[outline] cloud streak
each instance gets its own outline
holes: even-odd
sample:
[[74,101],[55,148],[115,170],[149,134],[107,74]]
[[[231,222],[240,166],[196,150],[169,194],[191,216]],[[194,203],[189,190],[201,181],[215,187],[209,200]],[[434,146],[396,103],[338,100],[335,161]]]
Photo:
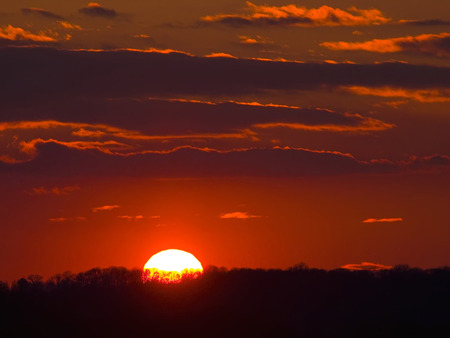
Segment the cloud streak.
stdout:
[[56,195],[58,196],[63,195],[67,195],[76,191],[80,191],[80,187],[76,186],[55,187],[51,188],[46,188],[42,186],[41,187],[33,188],[29,191],[27,191],[27,194],[32,195]]
[[225,213],[220,215],[220,218],[223,219],[244,219],[261,218],[261,216],[254,215],[250,214],[247,212],[231,212],[229,213]]
[[24,15],[27,15],[32,14],[51,19],[62,20],[64,20],[64,17],[61,16],[52,12],[41,8],[29,7],[27,8],[22,8],[21,11]]
[[364,223],[387,223],[398,222],[402,222],[403,220],[403,218],[371,218],[361,221]]
[[374,271],[387,270],[392,269],[392,266],[367,262],[363,262],[359,264],[348,264],[341,267],[343,269],[355,271],[365,270],[368,271]]
[[232,26],[254,25],[263,26],[272,26],[276,25],[285,26],[311,27],[318,26],[364,26],[386,24],[391,20],[385,17],[378,9],[360,9],[353,7],[346,11],[338,8],[334,8],[327,6],[322,6],[318,8],[309,8],[294,5],[278,6],[256,5],[250,2],[246,2],[248,14],[221,14],[202,17],[201,21],[205,23],[219,23]]
[[133,221],[131,220],[138,221],[144,219],[144,216],[140,215],[134,216],[124,215],[120,215],[122,216],[117,216],[117,218],[129,221]]
[[423,103],[444,102],[450,102],[450,90],[429,89],[417,90],[411,90],[399,88],[384,87],[378,88],[371,88],[365,87],[354,86],[350,87],[343,87],[341,88],[343,91],[358,95],[367,95],[388,98],[398,98],[411,99],[415,101]]
[[221,151],[209,148],[180,147],[165,151],[145,151],[127,155],[111,154],[105,153],[95,149],[83,149],[70,147],[53,141],[39,144],[37,155],[32,161],[13,164],[0,162],[0,172],[19,174],[27,174],[32,173],[37,176],[45,176],[64,177],[68,175],[75,177],[84,176],[116,176],[176,178],[185,177],[256,177],[289,177],[335,175],[363,173],[384,173],[397,172],[405,170],[436,170],[440,168],[448,168],[450,162],[446,156],[437,155],[427,158],[416,158],[407,163],[399,163],[383,160],[360,161],[349,154],[330,151],[323,151],[284,147],[262,148],[248,148],[225,151]]
[[438,34],[424,34],[416,36],[412,36],[384,39],[375,39],[363,42],[346,42],[342,41],[332,42],[324,42],[320,44],[323,47],[333,50],[338,50],[355,51],[359,50],[378,53],[388,53],[405,52],[410,53],[431,55],[437,57],[446,58],[450,58],[450,33],[442,33]]
[[111,211],[115,209],[120,208],[120,206],[118,205],[104,205],[106,206],[101,206],[92,208],[92,210],[95,214],[95,212],[107,211]]
[[[132,97],[137,98],[161,96],[179,96],[191,95],[215,98],[263,93],[271,91],[321,90],[343,86],[379,87],[384,86],[412,89],[433,88],[450,88],[450,68],[398,63],[386,63],[365,65],[351,64],[342,64],[282,62],[243,59],[198,57],[176,53],[168,53],[128,51],[93,52],[89,51],[62,51],[53,49],[35,48],[24,50],[20,48],[0,49],[0,58],[8,65],[0,81],[0,98],[4,105],[16,106],[26,96],[29,102],[61,101],[66,99],[85,98],[119,98]],[[21,78],[26,75],[27,81],[10,82],[7,78]]]
[[63,222],[76,221],[84,221],[87,219],[84,217],[59,217],[55,218],[49,218],[49,221],[52,222],[59,223]]

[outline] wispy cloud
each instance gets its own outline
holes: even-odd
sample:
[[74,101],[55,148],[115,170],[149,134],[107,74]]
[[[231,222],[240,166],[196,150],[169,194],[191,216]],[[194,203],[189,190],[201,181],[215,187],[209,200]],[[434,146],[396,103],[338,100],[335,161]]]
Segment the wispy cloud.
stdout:
[[60,222],[77,221],[84,221],[87,219],[84,217],[60,217],[58,218],[50,218],[49,221],[52,222]]
[[444,89],[409,89],[386,87],[375,87],[375,88],[356,86],[340,87],[343,91],[358,95],[367,95],[388,98],[397,98],[410,99],[419,102],[423,103],[444,102],[450,102],[450,90]]
[[392,269],[392,266],[367,262],[363,262],[359,264],[348,264],[341,267],[342,269],[353,270],[367,270],[372,271],[385,270]]
[[398,23],[403,25],[420,26],[445,26],[450,25],[450,21],[446,20],[436,19],[413,20],[405,20],[403,19],[398,21]]
[[80,187],[76,186],[55,187],[51,188],[46,188],[42,186],[41,187],[33,188],[29,191],[27,191],[27,194],[34,195],[47,195],[51,194],[56,195],[67,195],[73,192],[81,190],[80,189]]
[[110,211],[121,207],[118,205],[104,205],[106,206],[101,206],[92,208],[93,213],[94,212],[105,211]]
[[207,23],[217,22],[223,24],[234,26],[251,25],[272,25],[295,26],[305,27],[322,26],[359,26],[378,25],[387,23],[391,20],[385,17],[378,9],[360,9],[353,7],[347,10],[326,6],[322,6],[318,8],[309,8],[294,5],[278,6],[257,5],[247,1],[247,13],[243,14],[221,14],[202,17],[201,21]]
[[225,219],[246,219],[257,218],[261,218],[261,216],[249,214],[248,212],[231,212],[229,213],[225,213],[220,215],[220,218]]
[[103,6],[98,3],[92,3],[94,2],[90,3],[85,7],[79,8],[79,12],[83,14],[95,17],[114,18],[117,16],[117,12],[113,9],[103,7]]
[[117,216],[117,218],[118,218],[130,221],[135,220],[133,221],[138,221],[144,219],[144,216],[142,215],[133,216],[125,215],[120,215],[122,216]]
[[379,223],[388,222],[386,223],[393,222],[402,222],[403,220],[403,218],[371,218],[361,221],[364,223]]
[[60,26],[68,30],[83,30],[83,28],[81,26],[67,22],[68,21],[59,21],[57,22],[61,25]]
[[47,18],[52,19],[64,20],[64,17],[61,16],[52,12],[41,8],[29,7],[27,8],[22,8],[21,11],[24,15],[27,15],[32,14]]
[[274,41],[270,40],[259,35],[257,35],[254,37],[244,35],[240,35],[242,36],[239,36],[240,41],[239,42],[240,44],[245,46],[257,48],[259,49],[264,48],[275,47],[277,46]]
[[359,42],[343,42],[345,41],[324,42],[320,44],[322,46],[332,50],[347,50],[352,51],[359,50],[378,53],[385,53],[406,52],[411,53],[426,54],[438,57],[446,58],[450,57],[450,33],[444,33],[446,32],[438,34],[424,34],[416,36],[410,36],[385,39],[374,39],[369,41]]

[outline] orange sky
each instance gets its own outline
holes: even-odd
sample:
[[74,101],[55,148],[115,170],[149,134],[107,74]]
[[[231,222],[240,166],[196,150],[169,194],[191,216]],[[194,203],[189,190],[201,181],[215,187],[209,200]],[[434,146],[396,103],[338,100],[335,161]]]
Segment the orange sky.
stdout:
[[444,1],[355,1],[249,2],[233,0],[184,2],[176,0],[159,3],[138,0],[92,3],[81,1],[21,0],[2,4],[0,12],[0,50],[3,74],[0,80],[0,280],[11,280],[33,273],[47,276],[68,270],[76,272],[99,266],[141,267],[154,252],[172,247],[192,252],[205,266],[285,268],[300,262],[327,269],[363,262],[386,265],[407,264],[424,268],[450,264],[448,213],[450,178],[450,115],[450,6]]

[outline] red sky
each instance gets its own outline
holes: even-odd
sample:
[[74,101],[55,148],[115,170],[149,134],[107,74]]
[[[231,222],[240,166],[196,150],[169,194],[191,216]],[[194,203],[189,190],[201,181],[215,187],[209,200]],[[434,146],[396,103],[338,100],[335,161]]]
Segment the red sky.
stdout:
[[67,270],[76,271],[109,266],[142,267],[149,257],[161,249],[176,248],[192,252],[205,266],[286,268],[300,262],[327,269],[364,262],[383,265],[407,264],[425,268],[450,264],[448,214],[450,179],[450,5],[445,1],[354,1],[250,2],[230,0],[188,2],[175,0],[158,3],[138,0],[92,3],[81,1],[17,1],[0,4],[0,57],[2,61],[0,84],[0,280],[11,280],[34,273],[47,277]]

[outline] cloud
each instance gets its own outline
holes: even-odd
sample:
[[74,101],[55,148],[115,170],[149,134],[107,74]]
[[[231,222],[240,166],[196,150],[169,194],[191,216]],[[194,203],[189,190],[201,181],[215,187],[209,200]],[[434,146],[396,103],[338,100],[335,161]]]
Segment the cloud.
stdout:
[[247,35],[242,35],[240,36],[239,37],[240,41],[238,42],[242,45],[257,48],[259,49],[273,47],[277,47],[277,46],[274,41],[261,37],[263,36],[257,35],[255,37],[245,36]]
[[414,165],[442,165],[447,166],[445,165],[450,165],[450,156],[446,155],[444,155],[434,154],[434,155],[422,157],[413,157],[411,164]]
[[72,24],[66,21],[58,21],[59,24],[64,28],[68,30],[82,30],[84,29],[80,26],[75,24]]
[[[270,91],[322,90],[342,86],[387,87],[400,87],[410,89],[435,88],[450,88],[450,68],[399,63],[385,63],[365,65],[353,64],[304,63],[225,58],[205,58],[176,53],[168,53],[128,51],[62,51],[54,49],[34,48],[8,48],[0,50],[0,57],[7,66],[0,80],[0,99],[4,107],[14,107],[26,97],[28,102],[63,101],[68,99],[95,98],[137,98],[161,96],[178,96],[191,95],[216,98],[263,93]],[[27,81],[6,81],[10,78],[27,79]]]
[[288,177],[318,175],[329,175],[378,172],[389,172],[398,170],[395,164],[387,161],[359,161],[349,154],[327,151],[319,151],[297,148],[252,148],[223,151],[206,148],[182,147],[167,151],[147,151],[129,155],[109,154],[93,149],[83,149],[75,148],[53,142],[46,142],[38,145],[37,156],[34,160],[18,164],[12,164],[0,163],[0,171],[21,174],[32,173],[36,175],[52,176],[56,177],[70,175],[75,177],[84,175],[101,176],[119,175],[137,177],[208,177],[243,176]]
[[57,42],[56,38],[50,36],[42,32],[35,34],[25,30],[19,27],[15,27],[10,25],[0,27],[0,46],[8,46],[39,45],[44,45],[53,44]]
[[117,216],[117,218],[118,218],[130,221],[135,220],[133,221],[138,221],[143,219],[145,217],[141,215],[134,216],[124,215],[120,215],[122,216]]
[[97,3],[90,3],[85,7],[83,7],[78,10],[81,13],[90,16],[96,17],[113,18],[117,17],[117,13],[114,9],[106,8]]
[[52,222],[60,222],[77,221],[84,221],[87,219],[84,217],[60,217],[58,218],[50,218],[49,221]]
[[[179,146],[195,144],[199,146],[215,141],[231,141],[229,148],[236,147],[237,142],[241,145],[270,144],[274,133],[280,133],[283,129],[304,130],[315,132],[344,132],[348,133],[371,132],[379,132],[391,129],[396,126],[376,119],[355,114],[341,113],[325,109],[303,108],[281,105],[238,102],[209,102],[182,100],[132,100],[128,99],[112,100],[105,99],[99,100],[82,99],[58,103],[52,100],[46,104],[35,105],[30,110],[28,106],[0,112],[0,131],[6,141],[0,148],[0,162],[28,161],[37,156],[37,146],[47,143],[57,143],[67,147],[82,150],[97,150],[108,154],[131,155],[149,150],[166,150]],[[64,121],[44,120],[47,118],[58,118]],[[30,118],[40,119],[36,121],[26,120]],[[64,115],[59,113],[64,110]]]
[[[316,131],[378,131],[391,129],[395,126],[370,117],[365,117],[357,114],[341,113],[326,109],[312,108],[303,108],[292,106],[227,101],[217,102],[178,100],[132,100],[128,99],[112,100],[84,100],[65,101],[60,104],[54,101],[22,110],[16,106],[13,115],[6,111],[0,113],[0,117],[4,122],[0,122],[0,131],[8,132],[14,135],[29,130],[39,130],[41,138],[59,135],[64,131],[73,138],[85,141],[89,139],[103,140],[107,139],[122,142],[126,140],[144,141],[197,138],[244,138],[256,135],[260,129],[275,128],[286,128]],[[28,120],[37,118],[41,119],[38,121]],[[58,114],[63,109],[64,115]],[[53,120],[57,118],[61,121]]]
[[51,194],[56,195],[67,195],[73,192],[81,190],[80,189],[80,187],[76,186],[69,186],[61,187],[46,188],[42,186],[41,187],[33,188],[29,191],[27,191],[27,194],[32,195],[47,195]]
[[262,216],[252,215],[247,212],[231,212],[229,213],[222,214],[221,213],[220,218],[225,219],[248,219],[255,218],[259,218]]
[[93,213],[94,212],[105,211],[110,211],[121,207],[118,205],[106,205],[104,206],[96,207],[92,208]]
[[370,218],[362,221],[364,223],[379,223],[388,222],[386,223],[395,222],[402,222],[403,220],[403,218],[380,218],[378,219],[374,218]]
[[253,25],[271,25],[294,26],[306,27],[321,26],[362,26],[386,24],[391,20],[385,17],[378,9],[359,9],[352,7],[346,11],[338,8],[334,8],[327,6],[322,6],[318,8],[309,8],[294,5],[278,6],[256,5],[247,1],[247,14],[221,14],[202,17],[201,20],[204,23],[211,23],[215,22],[232,26]]
[[21,11],[24,15],[27,15],[32,14],[40,16],[51,19],[64,20],[64,17],[44,9],[38,8],[31,7],[27,8],[22,8]]
[[238,58],[230,54],[221,52],[216,52],[214,53],[210,53],[212,54],[205,55],[205,57],[210,58],[229,58],[238,59]]
[[366,161],[358,160],[353,155],[338,152],[288,147],[277,147],[245,148],[229,150],[221,150],[188,146],[178,147],[168,150],[148,150],[126,154],[105,153],[97,149],[87,148],[77,148],[53,141],[37,143],[36,155],[32,160],[20,163],[0,163],[0,172],[21,175],[64,177],[100,176],[105,177],[121,176],[128,177],[181,178],[214,177],[291,177],[381,173],[392,173],[404,171],[444,171],[450,169],[450,157],[443,155],[434,155],[430,157],[414,158],[407,162],[395,162],[383,159]]
[[398,23],[403,25],[420,26],[445,26],[450,25],[450,21],[438,19],[429,19],[427,20],[399,20]]
[[397,88],[386,87],[374,88],[355,86],[349,87],[340,87],[343,91],[359,95],[368,95],[389,98],[398,98],[411,99],[415,101],[423,103],[444,102],[450,102],[450,90],[442,89],[428,89],[416,90]]
[[336,50],[352,50],[350,51],[360,50],[379,53],[386,53],[405,52],[410,53],[431,55],[437,57],[446,58],[450,58],[450,33],[442,33],[438,34],[424,34],[416,36],[412,36],[384,39],[378,39],[362,42],[345,42],[341,41],[333,42],[323,42],[320,45],[329,49]]
[[363,262],[359,264],[348,264],[341,267],[342,269],[353,270],[365,270],[372,271],[387,270],[392,269],[392,266],[385,265],[372,263],[368,262]]

